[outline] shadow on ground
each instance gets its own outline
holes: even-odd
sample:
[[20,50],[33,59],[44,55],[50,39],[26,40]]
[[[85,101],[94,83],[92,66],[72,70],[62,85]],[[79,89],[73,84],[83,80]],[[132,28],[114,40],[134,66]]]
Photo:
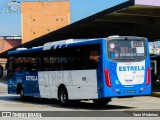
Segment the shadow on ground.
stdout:
[[50,99],[44,99],[29,97],[22,101],[19,96],[0,96],[0,100],[3,101],[3,100],[6,101],[11,101],[13,104],[13,102],[19,104],[17,103],[23,104],[21,103],[27,104],[31,104],[35,105],[36,108],[36,105],[45,105],[56,108],[64,108],[72,110],[112,110],[127,109],[131,109],[136,107],[130,107],[126,105],[127,106],[123,105],[125,106],[114,105],[110,105],[110,104],[102,106],[95,105],[94,103],[86,101],[82,101],[78,103],[71,103],[70,105],[66,106],[65,107],[60,105],[58,100]]

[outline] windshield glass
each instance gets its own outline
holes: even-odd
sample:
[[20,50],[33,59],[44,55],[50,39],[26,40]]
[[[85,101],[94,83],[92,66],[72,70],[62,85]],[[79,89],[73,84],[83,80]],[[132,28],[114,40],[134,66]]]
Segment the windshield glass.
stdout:
[[141,60],[146,58],[146,50],[145,41],[143,40],[111,40],[107,42],[108,54],[108,58],[115,60]]

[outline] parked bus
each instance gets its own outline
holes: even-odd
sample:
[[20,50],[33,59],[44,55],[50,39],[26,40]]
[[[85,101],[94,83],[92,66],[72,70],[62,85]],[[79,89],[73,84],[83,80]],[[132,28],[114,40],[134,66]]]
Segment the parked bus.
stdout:
[[158,64],[160,61],[160,55],[151,54],[150,56],[151,66],[151,70],[152,82],[157,82],[155,81],[160,80],[160,64]]
[[3,78],[6,77],[7,77],[7,71],[1,64],[0,66],[0,80],[3,76]]
[[61,105],[66,105],[75,100],[93,100],[94,104],[104,105],[110,102],[112,97],[129,97],[147,95],[151,94],[150,60],[148,47],[148,43],[147,39],[142,37],[122,36],[113,36],[106,38],[79,40],[73,40],[73,39],[54,42],[47,43],[43,46],[35,47],[29,49],[25,48],[20,48],[14,51],[10,51],[8,54],[8,62],[7,66],[10,79],[8,83],[8,94],[19,94],[22,99],[27,96],[31,96],[41,98],[47,98],[51,99],[54,98],[59,100]]

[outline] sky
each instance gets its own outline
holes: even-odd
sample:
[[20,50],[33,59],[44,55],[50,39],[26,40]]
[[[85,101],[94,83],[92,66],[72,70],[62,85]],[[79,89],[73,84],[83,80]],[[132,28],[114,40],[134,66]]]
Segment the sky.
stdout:
[[[20,7],[20,3],[17,2],[29,1],[53,1],[51,0],[0,0],[0,36],[20,35],[21,35],[21,18]],[[87,17],[94,14],[111,7],[129,0],[70,0],[71,21],[71,23],[73,23],[77,21]],[[12,2],[12,1],[16,1],[16,2]],[[9,9],[10,8],[12,9]]]

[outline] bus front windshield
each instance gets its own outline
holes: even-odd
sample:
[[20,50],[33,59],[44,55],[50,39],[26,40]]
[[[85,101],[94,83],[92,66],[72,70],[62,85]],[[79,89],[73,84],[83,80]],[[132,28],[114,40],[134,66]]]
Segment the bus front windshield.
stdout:
[[107,42],[108,55],[107,55],[109,59],[116,60],[121,60],[119,61],[128,60],[135,60],[133,61],[138,60],[136,61],[142,60],[146,58],[146,51],[145,40],[111,40]]

